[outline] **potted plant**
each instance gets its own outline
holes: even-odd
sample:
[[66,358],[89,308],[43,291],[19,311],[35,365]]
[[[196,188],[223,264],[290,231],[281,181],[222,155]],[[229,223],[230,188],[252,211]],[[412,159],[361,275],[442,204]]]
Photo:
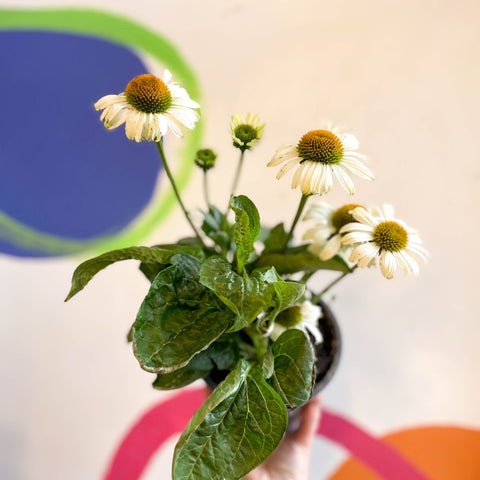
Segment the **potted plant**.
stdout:
[[[133,78],[122,94],[103,97],[95,105],[107,129],[125,124],[127,138],[156,142],[162,163],[193,235],[171,244],[161,244],[150,247],[135,246],[108,252],[84,262],[75,270],[67,300],[84,288],[95,274],[114,262],[130,259],[139,261],[141,270],[151,283],[129,335],[134,354],[142,369],[155,375],[154,388],[170,390],[182,387],[204,377],[214,390],[193,416],[176,445],[173,463],[173,480],[239,479],[262,462],[282,440],[288,424],[288,411],[303,406],[329,376],[338,356],[339,341],[333,315],[321,299],[328,289],[356,269],[378,265],[384,277],[392,278],[398,266],[408,274],[418,274],[417,258],[425,259],[426,253],[416,232],[394,217],[392,207],[386,205],[382,210],[351,204],[335,208],[323,202],[313,202],[303,218],[312,223],[301,244],[293,245],[293,233],[309,199],[327,194],[336,183],[353,195],[352,174],[371,181],[373,174],[365,165],[365,157],[358,152],[358,143],[355,137],[330,128],[308,131],[298,142],[280,147],[268,163],[269,167],[281,166],[277,179],[295,168],[291,188],[300,187],[302,194],[294,220],[286,229],[282,223],[271,228],[263,224],[255,204],[247,196],[235,194],[245,156],[261,138],[264,126],[256,115],[233,115],[231,126],[232,143],[239,152],[239,159],[227,208],[222,211],[209,202],[207,177],[217,158],[211,149],[201,149],[193,160],[203,172],[205,201],[202,226],[195,225],[180,196],[164,152],[162,140],[169,130],[178,136],[182,136],[181,127],[194,128],[199,107],[166,71],[161,79],[148,74]],[[312,293],[307,286],[308,279],[321,270],[334,270],[340,275],[319,293]]]

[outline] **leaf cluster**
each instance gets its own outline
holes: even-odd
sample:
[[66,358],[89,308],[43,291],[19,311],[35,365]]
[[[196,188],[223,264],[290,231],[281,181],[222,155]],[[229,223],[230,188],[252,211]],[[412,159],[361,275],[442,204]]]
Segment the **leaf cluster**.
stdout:
[[240,195],[231,198],[230,207],[236,217],[233,224],[213,206],[204,214],[203,231],[211,240],[211,245],[205,248],[195,239],[184,239],[175,244],[128,248],[108,252],[83,263],[75,270],[67,300],[83,289],[98,272],[116,262],[131,259],[140,261],[140,269],[151,285],[141,305],[130,333],[134,354],[142,369],[156,375],[153,386],[162,390],[181,388],[210,374],[219,375],[220,383],[200,409],[195,413],[176,445],[173,469],[173,480],[234,479],[241,478],[263,461],[276,447],[284,435],[288,420],[287,409],[301,406],[309,400],[312,394],[315,376],[314,349],[310,339],[302,330],[288,329],[274,342],[268,335],[269,329],[280,312],[303,301],[306,293],[305,281],[292,280],[291,275],[301,272],[305,278],[320,269],[348,271],[348,267],[339,256],[324,263],[308,252],[306,246],[285,246],[287,235],[282,223],[271,229],[262,228],[257,208],[248,197]]

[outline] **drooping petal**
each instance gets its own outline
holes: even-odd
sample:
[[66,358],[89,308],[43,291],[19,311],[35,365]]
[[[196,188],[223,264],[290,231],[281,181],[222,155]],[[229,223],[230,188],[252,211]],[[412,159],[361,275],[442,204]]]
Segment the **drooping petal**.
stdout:
[[413,253],[418,256],[424,261],[426,261],[428,253],[427,252],[422,246],[409,243],[410,244],[406,247],[408,251]]
[[169,116],[174,117],[177,121],[181,123],[189,129],[193,129],[197,120],[199,119],[198,113],[193,110],[183,107],[173,107],[173,106],[168,109],[168,112]]
[[143,126],[146,118],[148,114],[143,113],[139,113],[137,117],[137,120],[135,126],[135,140],[138,144],[142,139]]
[[344,156],[341,161],[341,165],[342,165],[353,173],[362,178],[370,180],[373,180],[375,177],[372,171],[367,167],[359,160],[350,156]]
[[126,121],[126,135],[129,140],[133,140],[135,139],[136,131],[137,118],[140,114],[140,112],[132,111],[129,115]]
[[380,262],[379,260],[380,269],[385,278],[389,279],[393,278],[396,268],[397,264],[394,256],[392,252],[382,251],[380,255]]
[[111,119],[105,120],[105,127],[109,129],[113,129],[116,128],[126,122],[127,119],[130,112],[127,108],[121,108]]
[[172,97],[172,106],[182,106],[190,108],[200,108],[199,104],[190,98],[186,90],[178,85],[172,85],[168,87]]
[[357,150],[359,146],[359,142],[353,134],[344,133],[339,135],[340,138],[345,152],[349,152],[352,151]]
[[292,189],[296,188],[300,183],[303,177],[303,173],[306,166],[306,162],[304,162],[298,167],[293,176],[291,185]]
[[339,182],[344,189],[352,196],[355,192],[355,188],[353,183],[349,176],[343,169],[341,165],[335,165],[333,168],[335,174]]
[[165,128],[165,133],[167,129],[169,127],[176,136],[180,138],[184,135],[183,134],[177,123],[175,118],[168,114],[166,114],[160,117],[159,118],[160,124],[160,129]]
[[270,161],[268,162],[267,166],[270,167],[276,166],[290,159],[295,158],[299,158],[297,154],[296,149],[293,145],[284,145],[277,150]]
[[326,243],[324,247],[320,253],[320,258],[323,262],[332,258],[339,252],[341,245],[341,236],[338,234],[331,237]]
[[314,167],[315,167],[312,162],[305,162],[305,166],[300,185],[303,194],[305,194],[316,193],[312,191],[312,180],[314,173]]
[[375,258],[379,252],[379,248],[375,244],[371,243],[364,243],[355,247],[351,252],[349,260],[354,263],[358,262],[358,266],[361,268],[367,267],[371,260]]
[[361,223],[372,226],[373,227],[377,226],[378,222],[365,208],[361,207],[357,207],[352,211],[352,215],[354,219]]
[[403,250],[397,253],[398,256],[401,256],[406,265],[408,265],[409,273],[415,276],[419,274],[420,270],[418,264],[409,254],[406,250]]
[[311,204],[307,212],[303,218],[305,220],[313,219],[319,221],[326,223],[328,222],[327,218],[330,218],[332,214],[335,210],[331,205],[324,201],[318,201]]
[[357,222],[352,222],[345,225],[340,229],[339,233],[343,234],[345,233],[358,231],[359,232],[368,232],[372,233],[373,231],[373,227]]
[[371,233],[354,231],[356,232],[351,232],[343,235],[342,238],[342,243],[347,245],[352,244],[358,243],[367,242],[372,240],[372,236]]
[[118,102],[123,100],[125,96],[117,95],[106,95],[98,100],[94,105],[95,110],[101,110]]
[[277,174],[277,179],[279,179],[283,177],[293,166],[298,165],[300,158],[298,157],[294,157],[287,161],[282,167]]

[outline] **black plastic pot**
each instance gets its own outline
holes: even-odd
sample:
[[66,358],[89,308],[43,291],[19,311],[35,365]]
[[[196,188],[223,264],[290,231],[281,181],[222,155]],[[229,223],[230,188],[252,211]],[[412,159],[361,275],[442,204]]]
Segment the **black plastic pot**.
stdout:
[[338,324],[334,315],[328,306],[321,300],[318,305],[322,308],[323,316],[319,321],[319,328],[323,337],[323,342],[315,346],[316,358],[316,380],[313,395],[318,394],[327,384],[333,376],[337,368],[340,359],[341,351],[341,335]]

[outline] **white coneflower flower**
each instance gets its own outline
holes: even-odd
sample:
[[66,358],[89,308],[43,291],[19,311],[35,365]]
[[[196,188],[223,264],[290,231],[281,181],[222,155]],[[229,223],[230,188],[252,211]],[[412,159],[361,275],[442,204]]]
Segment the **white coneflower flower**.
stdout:
[[267,166],[275,166],[285,163],[276,176],[278,180],[294,166],[298,165],[291,184],[292,188],[300,187],[304,195],[311,194],[320,194],[328,193],[333,185],[333,177],[335,176],[344,189],[351,195],[355,192],[354,186],[349,174],[353,173],[365,179],[374,180],[374,175],[362,162],[366,157],[356,152],[358,148],[358,141],[353,134],[340,133],[334,130],[316,130],[305,133],[296,146],[292,144],[280,146]]
[[419,268],[416,255],[425,261],[427,253],[416,231],[410,228],[402,221],[394,218],[393,206],[383,205],[383,213],[380,209],[377,215],[373,215],[363,208],[355,208],[352,213],[356,222],[348,224],[341,228],[340,233],[344,234],[342,238],[342,243],[355,246],[350,256],[350,261],[355,262],[362,268],[372,265],[378,256],[381,273],[388,279],[392,278],[399,264],[407,274],[418,275]]
[[340,229],[345,225],[355,221],[351,213],[356,208],[361,206],[356,204],[348,204],[336,209],[325,202],[316,202],[312,204],[303,220],[316,220],[316,225],[306,231],[303,237],[304,240],[311,240],[312,242],[308,249],[312,253],[324,261],[329,260],[339,253],[344,246],[341,241]]
[[258,115],[255,115],[248,113],[245,121],[244,115],[237,114],[233,115],[230,128],[234,146],[244,151],[251,148],[261,137],[265,124],[261,124]]
[[275,341],[286,329],[295,328],[304,331],[308,337],[308,332],[312,334],[315,339],[315,343],[320,343],[322,340],[322,335],[318,327],[318,322],[322,315],[322,311],[320,306],[314,305],[308,301],[302,302],[302,304],[287,308],[279,313],[275,319],[272,330],[270,333],[270,337]]
[[125,123],[126,127],[126,135],[129,139],[139,142],[143,140],[159,142],[169,128],[178,137],[183,136],[178,124],[183,125],[190,129],[194,128],[195,123],[199,117],[198,113],[192,109],[199,108],[197,103],[191,100],[185,89],[171,82],[172,74],[166,69],[161,79],[150,74],[144,74],[136,77],[129,82],[124,92],[117,95],[108,95],[103,97],[95,103],[96,110],[103,110],[100,118],[107,129],[113,129]]

